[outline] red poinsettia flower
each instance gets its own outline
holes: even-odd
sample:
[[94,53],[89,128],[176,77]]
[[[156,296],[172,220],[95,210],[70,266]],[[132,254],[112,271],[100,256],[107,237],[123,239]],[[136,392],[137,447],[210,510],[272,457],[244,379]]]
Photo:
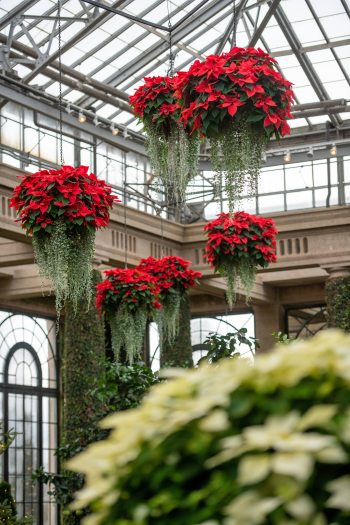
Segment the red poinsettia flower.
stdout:
[[161,290],[156,278],[152,275],[143,270],[135,268],[131,269],[123,269],[118,268],[105,271],[106,279],[96,286],[97,293],[96,296],[96,306],[101,316],[104,313],[114,313],[121,305],[125,305],[131,313],[138,308],[146,308],[150,314],[153,309],[159,309],[161,305],[159,298]]
[[269,137],[274,134],[278,137],[286,135],[291,130],[285,120],[291,117],[291,106],[294,96],[290,83],[276,69],[276,60],[260,49],[235,47],[228,52],[218,55],[210,55],[203,61],[196,60],[189,69],[187,75],[182,74],[175,84],[175,97],[179,99],[182,110],[181,115],[181,120],[193,133],[196,129],[200,135],[209,137],[217,135],[219,129],[225,129],[225,125],[229,123],[231,118],[238,118],[243,122],[251,122],[265,134]]
[[98,179],[94,173],[89,174],[86,165],[76,168],[69,166],[63,166],[58,170],[43,170],[35,173],[21,176],[21,183],[14,190],[10,205],[16,209],[19,218],[17,220],[28,233],[50,234],[53,224],[59,220],[65,222],[69,228],[87,227],[96,229],[108,226],[110,210],[114,202],[120,202],[119,198],[112,194],[112,188],[102,180]]
[[157,259],[150,257],[141,260],[138,267],[144,271],[155,277],[157,282],[161,289],[162,295],[172,288],[177,291],[182,292],[189,288],[194,286],[198,283],[198,279],[201,277],[201,273],[190,269],[190,261],[188,261],[176,256],[166,256],[160,259]]
[[244,258],[250,265],[258,267],[267,267],[270,262],[276,262],[276,240],[277,230],[272,219],[262,217],[249,214],[241,211],[232,214],[226,213],[222,213],[214,220],[206,224],[204,229],[207,233],[208,237],[206,248],[206,258],[212,267],[218,270],[222,267],[236,264],[241,264]]
[[148,77],[144,78],[144,83],[136,89],[135,93],[129,97],[130,103],[133,108],[134,114],[142,121],[145,126],[156,126],[167,127],[166,124],[168,118],[176,122],[180,120],[180,107],[174,93],[181,85],[184,77],[182,72],[179,72],[176,77]]

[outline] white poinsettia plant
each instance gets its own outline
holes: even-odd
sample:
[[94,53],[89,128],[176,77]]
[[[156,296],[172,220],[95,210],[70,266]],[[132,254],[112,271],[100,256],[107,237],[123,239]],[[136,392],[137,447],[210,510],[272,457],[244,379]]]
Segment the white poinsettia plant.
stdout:
[[174,378],[154,387],[139,408],[110,416],[104,422],[104,427],[113,429],[107,439],[91,446],[70,462],[69,467],[86,474],[86,486],[76,495],[75,508],[90,507],[92,513],[83,520],[84,525],[279,525],[345,525],[350,523],[350,336],[337,331],[326,331],[307,341],[294,342],[256,359],[254,366],[243,360],[224,360],[217,366],[207,365],[195,370],[177,370],[172,373]]

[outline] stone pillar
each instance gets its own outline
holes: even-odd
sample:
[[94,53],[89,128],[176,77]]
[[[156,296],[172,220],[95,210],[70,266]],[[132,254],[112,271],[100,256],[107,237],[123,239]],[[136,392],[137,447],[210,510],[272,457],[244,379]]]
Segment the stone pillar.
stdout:
[[255,337],[260,341],[260,348],[257,352],[267,352],[274,346],[275,340],[271,333],[285,330],[284,323],[284,312],[282,306],[277,303],[272,304],[263,304],[253,305],[253,309],[255,318]]
[[327,269],[329,276],[325,289],[328,326],[339,328],[347,332],[350,332],[350,267],[334,267]]

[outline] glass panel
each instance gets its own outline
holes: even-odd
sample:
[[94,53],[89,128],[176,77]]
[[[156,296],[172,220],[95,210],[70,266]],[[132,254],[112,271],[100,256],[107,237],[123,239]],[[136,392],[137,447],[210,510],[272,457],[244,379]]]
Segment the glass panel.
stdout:
[[287,210],[309,208],[313,206],[312,197],[312,192],[310,191],[299,191],[301,192],[289,193],[287,195]]

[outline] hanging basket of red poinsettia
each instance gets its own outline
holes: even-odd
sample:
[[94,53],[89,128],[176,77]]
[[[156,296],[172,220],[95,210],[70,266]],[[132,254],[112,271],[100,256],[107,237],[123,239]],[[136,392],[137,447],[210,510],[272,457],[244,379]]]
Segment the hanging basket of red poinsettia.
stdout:
[[146,145],[153,173],[159,179],[165,190],[167,202],[178,204],[184,201],[186,188],[190,180],[197,175],[198,151],[198,136],[188,134],[180,121],[180,109],[174,96],[174,78],[158,76],[159,77],[146,77],[143,84],[137,88],[135,94],[129,97],[135,114],[143,124],[147,137]]
[[135,358],[140,357],[145,332],[148,319],[153,316],[155,311],[161,308],[159,300],[160,288],[155,277],[140,269],[118,269],[105,270],[106,279],[97,285],[96,306],[100,313],[105,315],[111,326],[112,346],[117,360],[121,349],[123,347],[131,364]]
[[163,307],[156,312],[155,319],[160,335],[160,341],[164,338],[172,342],[178,334],[180,328],[179,322],[181,302],[188,289],[198,284],[198,280],[201,276],[201,273],[190,269],[191,262],[176,256],[166,256],[159,259],[151,258],[142,259],[138,267],[143,270],[154,276],[161,289],[160,296],[160,300]]
[[286,120],[291,117],[291,105],[293,101],[293,93],[291,85],[276,69],[276,60],[260,49],[234,47],[230,52],[219,55],[210,55],[203,61],[194,61],[186,76],[178,77],[175,94],[182,108],[181,119],[184,125],[194,133],[198,133],[203,137],[210,139],[210,154],[214,169],[219,173],[224,172],[226,177],[226,190],[230,211],[243,195],[252,195],[256,193],[258,176],[261,165],[264,146],[272,136],[278,138],[289,133],[290,128]]
[[214,220],[206,224],[204,229],[207,233],[206,258],[210,265],[227,280],[227,299],[231,308],[233,304],[238,284],[242,284],[248,299],[255,279],[256,272],[259,267],[265,268],[272,262],[276,262],[276,239],[277,231],[273,220],[243,212],[237,212],[233,214],[222,213]]
[[58,170],[45,170],[21,176],[21,183],[15,187],[10,206],[15,207],[18,215],[17,222],[21,223],[27,234],[32,236],[32,241],[35,257],[40,269],[41,275],[51,280],[56,298],[56,307],[58,315],[65,301],[70,300],[76,309],[79,300],[86,298],[88,304],[92,293],[91,279],[92,275],[92,262],[96,229],[108,226],[110,210],[114,202],[120,200],[112,192],[111,187],[93,174],[89,174],[86,165],[75,168],[67,165]]

